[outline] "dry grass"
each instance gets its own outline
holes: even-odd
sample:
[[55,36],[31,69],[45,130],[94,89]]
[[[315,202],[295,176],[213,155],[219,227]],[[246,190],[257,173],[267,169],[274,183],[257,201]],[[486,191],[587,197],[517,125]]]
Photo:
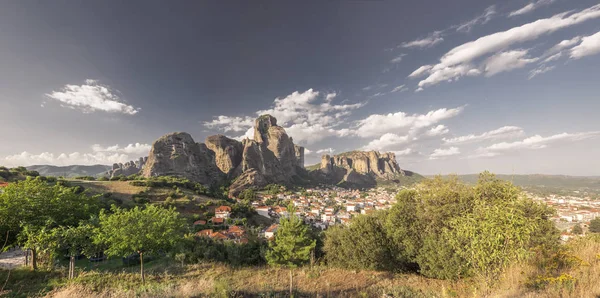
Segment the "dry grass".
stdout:
[[92,194],[112,193],[114,197],[124,200],[131,200],[131,196],[147,189],[146,187],[134,186],[129,183],[129,181],[96,181],[74,180],[70,180],[69,183],[74,186],[79,185],[83,187]]

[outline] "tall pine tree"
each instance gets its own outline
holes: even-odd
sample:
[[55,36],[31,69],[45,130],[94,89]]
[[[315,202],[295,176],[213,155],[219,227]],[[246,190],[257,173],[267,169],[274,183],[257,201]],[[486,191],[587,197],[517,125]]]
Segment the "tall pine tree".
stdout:
[[290,268],[290,295],[292,295],[293,283],[293,274],[292,269],[298,266],[308,263],[312,252],[316,245],[316,240],[312,239],[309,231],[309,227],[296,214],[296,210],[292,202],[287,209],[290,216],[281,219],[273,240],[269,245],[270,249],[266,252],[266,258],[269,264],[274,265],[285,266]]

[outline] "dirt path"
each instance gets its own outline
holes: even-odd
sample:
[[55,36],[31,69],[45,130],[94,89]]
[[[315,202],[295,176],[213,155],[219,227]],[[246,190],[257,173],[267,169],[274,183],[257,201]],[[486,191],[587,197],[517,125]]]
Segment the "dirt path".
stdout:
[[15,251],[3,252],[5,253],[0,253],[0,268],[3,269],[10,269],[25,265],[24,264],[25,260],[24,252],[21,250],[13,250]]

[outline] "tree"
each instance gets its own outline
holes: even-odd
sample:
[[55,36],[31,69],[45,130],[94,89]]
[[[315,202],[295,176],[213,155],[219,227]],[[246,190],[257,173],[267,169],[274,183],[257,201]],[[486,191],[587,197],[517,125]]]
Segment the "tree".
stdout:
[[580,224],[576,224],[572,229],[572,233],[576,235],[580,235],[583,234],[583,230]]
[[108,247],[106,251],[107,255],[112,256],[120,256],[125,257],[134,253],[139,254],[140,260],[140,274],[143,283],[145,281],[144,266],[143,262],[144,254],[150,254],[168,250],[174,247],[178,241],[182,239],[184,223],[178,212],[173,208],[167,209],[148,204],[144,209],[137,207],[130,210],[126,210],[115,207],[111,208],[112,214],[108,214],[101,212],[99,217],[100,225],[97,242],[106,243]]
[[58,185],[50,185],[41,177],[36,177],[13,183],[6,187],[0,195],[0,231],[4,236],[7,232],[10,236],[9,244],[14,244],[16,240],[22,245],[26,245],[32,248],[32,267],[37,268],[37,253],[46,251],[46,247],[41,247],[40,241],[38,233],[49,233],[52,229],[62,226],[75,226],[82,220],[89,219],[90,215],[97,214],[99,207],[99,199],[89,196],[75,188]]
[[594,233],[600,233],[600,217],[598,217],[590,221],[589,230],[589,232]]
[[267,262],[272,265],[278,265],[290,268],[290,294],[292,294],[293,278],[293,274],[292,269],[296,267],[310,262],[311,253],[316,245],[316,241],[312,238],[308,227],[296,214],[296,210],[292,202],[287,208],[289,216],[281,219],[273,240],[269,245],[269,249],[266,254]]
[[86,223],[82,223],[78,226],[74,227],[61,227],[54,230],[54,234],[57,240],[59,247],[66,250],[69,256],[69,279],[75,278],[75,257],[80,254],[90,257],[94,256],[98,252],[92,240],[95,232],[95,227]]

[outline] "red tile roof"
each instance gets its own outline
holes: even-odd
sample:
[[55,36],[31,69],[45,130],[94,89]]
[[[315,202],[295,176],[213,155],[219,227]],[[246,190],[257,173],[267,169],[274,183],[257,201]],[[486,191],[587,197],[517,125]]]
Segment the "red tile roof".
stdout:
[[231,207],[227,206],[221,206],[215,209],[216,214],[217,213],[222,212],[231,212]]
[[212,224],[213,223],[219,224],[224,223],[224,219],[222,218],[213,217],[211,220]]
[[206,220],[198,220],[194,222],[193,225],[204,225],[206,224]]
[[6,187],[10,184],[9,183],[5,182],[0,182],[0,187]]

